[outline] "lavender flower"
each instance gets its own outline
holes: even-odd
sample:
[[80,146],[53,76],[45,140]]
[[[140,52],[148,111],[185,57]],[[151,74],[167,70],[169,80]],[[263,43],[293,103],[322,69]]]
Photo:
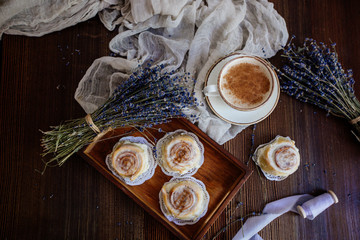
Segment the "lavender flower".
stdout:
[[287,61],[287,65],[284,65],[281,70],[274,67],[281,81],[281,90],[301,101],[313,104],[336,116],[345,118],[352,123],[354,129],[353,133],[360,142],[360,121],[353,121],[360,116],[360,104],[354,93],[353,85],[354,85],[353,73],[351,69],[345,71],[339,61],[335,48],[336,44],[332,43],[330,48],[321,42],[319,44],[313,39],[306,38],[302,46],[297,47],[292,41],[294,38],[293,36],[289,44],[283,48],[283,56]]
[[[162,65],[151,66],[151,62],[145,67],[138,67],[127,80],[120,85],[106,102],[91,115],[92,123],[87,123],[84,118],[70,120],[63,124],[55,127],[51,131],[43,132],[42,145],[44,149],[43,156],[50,154],[54,155],[49,161],[45,162],[45,166],[60,166],[72,155],[91,142],[96,135],[92,128],[97,127],[101,133],[109,128],[128,127],[134,127],[140,131],[144,131],[147,128],[151,128],[155,125],[167,122],[172,118],[177,118],[186,117],[182,110],[193,107],[198,104],[193,96],[185,86],[189,78],[188,74],[181,75],[176,72],[163,72],[164,66]],[[192,121],[196,121],[198,117],[194,115],[190,117]]]

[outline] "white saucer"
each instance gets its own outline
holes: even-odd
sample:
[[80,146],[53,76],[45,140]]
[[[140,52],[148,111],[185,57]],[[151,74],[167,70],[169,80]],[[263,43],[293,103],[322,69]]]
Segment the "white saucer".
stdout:
[[[273,73],[275,81],[274,89],[272,94],[267,102],[261,107],[251,111],[239,111],[231,107],[225,103],[223,99],[219,96],[205,96],[206,101],[214,113],[216,115],[223,120],[232,124],[239,125],[249,125],[254,124],[263,120],[270,115],[275,108],[278,102],[280,94],[280,86],[278,78],[275,72]],[[221,59],[212,66],[209,70],[207,74],[204,88],[208,85],[216,85],[219,73],[222,68],[226,63],[232,59],[242,55],[243,54],[232,54]]]

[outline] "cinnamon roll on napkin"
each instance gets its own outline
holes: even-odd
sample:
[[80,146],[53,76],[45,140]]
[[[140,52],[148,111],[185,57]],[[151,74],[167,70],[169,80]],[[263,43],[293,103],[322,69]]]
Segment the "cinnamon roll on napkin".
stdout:
[[159,140],[156,146],[157,159],[159,164],[163,171],[166,175],[178,177],[183,176],[189,176],[195,174],[198,169],[203,164],[204,160],[204,147],[195,134],[188,132],[184,130],[178,130],[174,132],[169,133]]
[[168,220],[173,222],[178,225],[194,224],[202,217],[206,214],[210,198],[205,186],[202,182],[192,177],[186,177],[184,178],[173,178],[168,182],[164,184],[159,194],[160,206],[161,210]]
[[152,154],[152,146],[148,143],[146,139],[141,137],[133,137],[125,137],[120,139],[118,143],[114,146],[111,154],[107,155],[106,162],[108,167],[114,175],[124,182],[129,185],[140,185],[153,176],[156,167],[156,163],[154,158]]
[[261,169],[267,179],[271,180],[280,181],[286,178],[291,174],[295,172],[298,168],[300,163],[300,156],[298,148],[295,146],[295,142],[288,137],[277,136],[274,140],[266,144],[260,145],[256,150],[253,156],[254,161]]

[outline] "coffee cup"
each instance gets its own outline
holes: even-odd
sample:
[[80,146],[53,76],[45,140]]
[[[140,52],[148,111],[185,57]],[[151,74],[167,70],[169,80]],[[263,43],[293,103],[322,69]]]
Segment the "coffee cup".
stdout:
[[259,108],[265,104],[269,99],[273,91],[275,82],[275,74],[273,70],[264,59],[253,56],[239,56],[229,61],[223,66],[218,75],[217,84],[211,85],[207,85],[203,90],[205,96],[212,97],[221,97],[225,103],[234,109],[241,111],[251,111]]

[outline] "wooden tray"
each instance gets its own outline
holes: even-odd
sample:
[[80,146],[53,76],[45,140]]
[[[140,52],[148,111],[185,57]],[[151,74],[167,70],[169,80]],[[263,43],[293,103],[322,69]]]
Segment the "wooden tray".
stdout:
[[[179,226],[167,220],[160,210],[158,195],[164,183],[172,179],[163,173],[160,167],[156,168],[154,176],[143,184],[138,186],[130,186],[125,184],[113,175],[106,166],[105,159],[107,155],[111,152],[113,147],[120,137],[116,137],[126,132],[130,132],[134,136],[141,136],[141,133],[127,129],[118,129],[110,131],[102,136],[98,136],[98,139],[81,152],[80,155],[85,159],[101,173],[116,185],[155,218],[181,239],[201,239],[207,231],[211,225],[223,211],[227,205],[250,175],[252,171],[233,156],[231,155],[194,125],[185,119],[175,119],[168,123],[159,125],[165,132],[171,132],[180,129],[192,132],[197,135],[204,146],[205,152],[205,158],[204,163],[193,177],[202,181],[205,185],[210,196],[210,200],[207,213],[196,224],[192,225]],[[151,130],[153,136],[159,139],[165,134],[156,130]]]

